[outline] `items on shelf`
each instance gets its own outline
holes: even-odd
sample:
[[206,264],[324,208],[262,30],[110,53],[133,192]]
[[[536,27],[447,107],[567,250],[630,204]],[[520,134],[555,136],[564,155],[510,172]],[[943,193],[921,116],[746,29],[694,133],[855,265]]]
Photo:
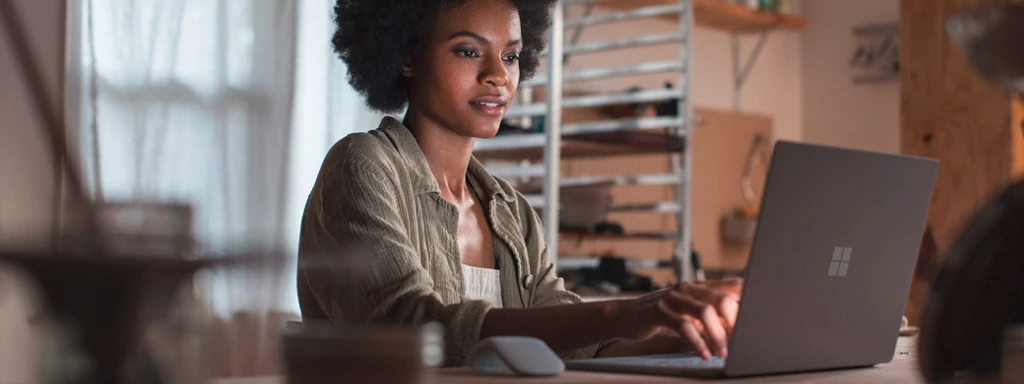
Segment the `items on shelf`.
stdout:
[[625,233],[623,226],[621,224],[612,222],[601,222],[593,226],[575,225],[564,223],[559,223],[559,232],[564,235],[570,235],[575,234],[580,236],[577,239],[577,243],[581,243],[584,239],[584,235],[590,234],[605,235],[624,235]]
[[784,14],[793,14],[793,5],[792,0],[736,0],[735,2],[741,5],[743,5],[749,8],[764,12],[770,12]]
[[[679,113],[679,98],[674,98],[655,105],[655,111],[657,116],[677,116]],[[674,88],[674,86],[671,81],[666,81],[665,85],[665,89],[670,90]]]
[[663,288],[653,283],[650,277],[635,274],[631,269],[626,259],[613,256],[605,256],[600,258],[597,268],[583,268],[562,274],[572,284],[572,290],[579,294],[589,294],[593,293],[604,294],[618,294],[622,292],[648,292]]
[[[613,203],[611,192],[615,183],[610,181],[591,184],[574,186],[564,186],[560,188],[561,206],[559,217],[559,228],[566,228],[568,232],[581,233],[594,233],[599,226],[607,220],[607,214]],[[517,189],[523,194],[538,194],[543,193],[542,179],[537,178],[525,183],[517,184]]]
[[517,125],[502,121],[499,126],[499,129],[496,136],[538,133],[544,133],[544,119],[532,119],[533,121],[529,127],[525,126]]
[[758,214],[755,208],[744,207],[742,208],[737,208],[723,217],[721,223],[721,234],[722,242],[728,244],[752,244],[756,230]]

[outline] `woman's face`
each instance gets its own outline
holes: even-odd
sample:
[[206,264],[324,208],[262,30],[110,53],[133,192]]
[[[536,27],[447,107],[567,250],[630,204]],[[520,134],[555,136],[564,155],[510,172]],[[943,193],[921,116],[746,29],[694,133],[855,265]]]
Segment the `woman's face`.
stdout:
[[410,81],[410,108],[459,135],[477,138],[493,137],[517,89],[520,74],[518,58],[522,47],[519,15],[514,5],[506,0],[471,0],[457,8],[442,10],[432,28],[432,32],[423,43],[422,49],[411,61],[404,74]]

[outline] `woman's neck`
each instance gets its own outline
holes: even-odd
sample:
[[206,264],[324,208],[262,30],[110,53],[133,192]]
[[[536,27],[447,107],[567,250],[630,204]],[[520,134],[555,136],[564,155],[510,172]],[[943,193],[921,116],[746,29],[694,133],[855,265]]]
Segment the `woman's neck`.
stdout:
[[411,108],[402,123],[411,131],[426,159],[431,172],[437,181],[443,195],[447,195],[456,198],[461,198],[466,195],[466,174],[474,143],[474,138],[459,135],[422,114],[414,113]]

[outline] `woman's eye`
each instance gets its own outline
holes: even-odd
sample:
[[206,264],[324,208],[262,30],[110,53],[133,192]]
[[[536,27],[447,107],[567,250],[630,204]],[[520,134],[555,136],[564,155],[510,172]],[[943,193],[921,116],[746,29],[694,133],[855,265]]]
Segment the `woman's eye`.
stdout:
[[519,55],[517,54],[512,54],[514,55],[510,55],[506,56],[505,61],[509,63],[514,63],[518,62],[519,58]]
[[470,50],[459,50],[457,53],[462,56],[469,58],[472,58],[479,57],[479,55],[476,51]]

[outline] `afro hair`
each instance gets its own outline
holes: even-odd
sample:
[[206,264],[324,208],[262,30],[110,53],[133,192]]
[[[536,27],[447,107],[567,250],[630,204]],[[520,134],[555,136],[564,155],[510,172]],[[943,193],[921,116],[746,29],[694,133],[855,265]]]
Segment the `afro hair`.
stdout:
[[[334,20],[336,27],[332,40],[333,49],[346,64],[349,72],[348,81],[355,90],[364,96],[369,107],[384,113],[399,113],[406,105],[408,100],[405,78],[401,75],[408,58],[418,47],[418,38],[425,35],[433,21],[442,9],[452,9],[470,0],[336,0]],[[531,78],[539,63],[539,54],[544,48],[550,21],[550,9],[556,0],[508,0],[518,8],[522,32],[523,47],[519,61],[521,81]]]

